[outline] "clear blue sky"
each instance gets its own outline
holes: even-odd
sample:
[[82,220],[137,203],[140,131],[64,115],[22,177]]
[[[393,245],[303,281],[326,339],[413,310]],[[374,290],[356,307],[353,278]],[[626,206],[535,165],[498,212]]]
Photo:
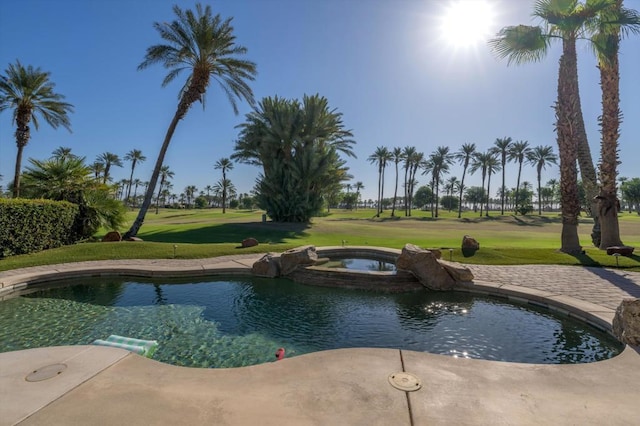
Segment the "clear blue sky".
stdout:
[[[209,2],[224,17],[232,16],[238,43],[248,47],[246,58],[257,63],[258,77],[252,85],[256,99],[276,95],[289,98],[318,93],[328,98],[331,106],[343,114],[344,124],[355,133],[357,159],[347,159],[351,174],[365,185],[364,198],[376,198],[377,170],[366,159],[377,147],[414,146],[427,155],[443,144],[455,152],[464,143],[474,142],[483,151],[492,146],[496,138],[507,136],[535,145],[551,145],[558,152],[553,128],[559,48],[557,44],[543,62],[510,67],[496,58],[483,41],[466,48],[454,47],[443,38],[440,22],[452,0],[223,0]],[[0,5],[0,72],[16,60],[50,71],[57,90],[76,108],[71,116],[72,134],[62,128],[53,131],[44,121],[25,149],[23,167],[29,158],[46,159],[56,147],[67,146],[91,163],[99,153],[110,151],[122,157],[133,148],[142,150],[148,160],[137,168],[136,177],[148,181],[166,130],[177,105],[177,94],[184,80],[161,89],[165,70],[159,65],[137,72],[147,47],[162,41],[151,24],[173,19],[172,4],[191,9],[196,2],[152,0],[5,0]],[[221,179],[220,172],[212,167],[218,159],[231,156],[239,125],[250,108],[243,103],[236,117],[222,91],[214,85],[209,88],[205,111],[198,103],[178,126],[165,161],[175,173],[173,192],[180,194],[188,184],[202,188]],[[621,49],[621,106],[624,116],[620,141],[620,176],[640,177],[640,35],[624,40]],[[599,76],[592,53],[584,43],[578,47],[582,104],[594,161],[599,160],[599,131],[600,97]],[[530,16],[533,0],[489,0],[496,11],[491,33],[507,25],[535,23]],[[0,114],[0,172],[4,188],[12,178],[16,151],[11,113]],[[238,165],[228,174],[239,192],[249,192],[259,172],[257,167]],[[517,167],[507,164],[507,186],[515,187]],[[130,164],[112,171],[115,181],[129,177]],[[535,185],[535,172],[527,166],[522,177]],[[559,175],[554,165],[543,174],[543,182]],[[386,196],[392,195],[393,172],[387,173]],[[640,0],[625,0],[626,7],[640,9]],[[480,185],[480,176],[470,176],[467,185]],[[454,166],[450,174],[461,177],[461,167]],[[419,176],[420,185],[428,183],[427,176]],[[494,176],[492,194],[500,184]]]

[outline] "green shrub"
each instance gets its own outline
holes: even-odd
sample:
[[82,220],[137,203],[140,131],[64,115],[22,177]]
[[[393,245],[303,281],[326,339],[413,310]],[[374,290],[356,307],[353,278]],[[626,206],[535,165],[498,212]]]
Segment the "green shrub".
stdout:
[[78,206],[72,203],[47,200],[10,199],[0,199],[0,257],[21,254],[26,254],[77,242],[78,236],[73,230],[79,211]]

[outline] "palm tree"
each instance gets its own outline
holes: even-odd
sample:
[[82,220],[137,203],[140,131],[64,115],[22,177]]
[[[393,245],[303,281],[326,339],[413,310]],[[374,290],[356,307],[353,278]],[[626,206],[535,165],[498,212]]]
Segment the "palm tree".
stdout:
[[590,154],[580,103],[577,68],[576,40],[583,36],[585,24],[594,21],[599,13],[609,7],[612,0],[595,1],[582,4],[575,1],[553,0],[539,0],[535,3],[533,15],[543,21],[544,26],[527,26],[523,25],[504,27],[490,44],[499,57],[508,59],[508,63],[519,63],[543,60],[552,40],[562,40],[562,55],[560,59],[558,82],[558,99],[555,105],[556,115],[556,131],[560,157],[562,218],[561,251],[571,253],[582,252],[577,230],[580,207],[578,192],[576,160],[579,161],[583,179],[587,187],[596,187],[595,170]]
[[[459,183],[457,176],[453,176],[448,179],[445,188],[448,197],[453,197],[454,192],[460,187],[460,181]],[[450,200],[449,205],[449,212],[451,212],[453,204]]]
[[130,183],[127,190],[126,198],[126,202],[129,202],[130,195],[131,189],[131,183],[133,180],[133,176],[136,165],[145,161],[146,157],[143,155],[141,150],[133,149],[127,153],[124,157],[124,161],[131,161],[131,171],[129,179]]
[[357,210],[360,198],[360,191],[365,188],[364,187],[363,182],[359,181],[358,180],[355,184],[356,196],[356,210]]
[[52,158],[65,158],[63,159],[77,157],[71,151],[73,150],[69,147],[65,147],[61,146],[57,148],[52,152]]
[[434,153],[430,154],[429,161],[431,165],[431,172],[433,179],[435,199],[435,217],[438,217],[439,191],[440,183],[443,177],[449,170],[449,166],[453,163],[454,157],[449,151],[449,147],[439,146]]
[[237,193],[235,187],[230,179],[223,178],[214,184],[213,189],[215,194],[220,194],[222,200],[222,204],[223,212],[225,212],[227,195],[233,194]]
[[600,81],[602,96],[602,115],[600,119],[601,135],[601,159],[599,168],[600,184],[600,191],[596,198],[598,215],[601,228],[600,241],[595,241],[601,250],[613,246],[622,246],[618,220],[619,203],[616,184],[618,160],[618,143],[621,113],[619,106],[620,101],[619,86],[619,52],[620,38],[629,31],[637,33],[640,29],[640,17],[636,11],[625,9],[622,5],[622,0],[615,0],[609,9],[601,12],[592,39],[598,62],[598,67],[600,71]]
[[227,189],[230,186],[226,184],[227,180],[226,172],[233,169],[233,164],[229,158],[222,158],[215,163],[214,168],[222,170],[222,181],[225,185],[222,186],[222,214],[226,213]]
[[186,197],[187,205],[190,209],[192,199],[197,190],[196,186],[192,185],[188,185],[190,186],[185,187],[185,193]]
[[163,82],[163,86],[169,85],[182,71],[189,70],[190,74],[180,92],[180,100],[161,147],[140,212],[125,237],[135,236],[142,224],[152,198],[165,155],[177,125],[195,102],[200,101],[204,104],[205,94],[211,78],[219,84],[227,96],[236,114],[238,113],[236,100],[246,100],[253,105],[254,101],[252,91],[247,82],[253,80],[256,74],[256,65],[239,57],[247,52],[246,47],[236,44],[230,17],[224,20],[218,14],[213,16],[210,6],[203,6],[197,2],[195,14],[192,10],[183,11],[176,5],[173,9],[177,19],[172,22],[155,23],[154,27],[167,43],[148,47],[144,62],[139,65],[138,69],[144,69],[151,65],[159,63],[170,70]]
[[[512,137],[506,137],[502,138],[497,138],[494,144],[493,150],[500,155],[500,161],[502,172],[502,188],[506,187],[505,186],[505,173],[506,169],[507,157],[512,140]],[[505,192],[504,189],[501,193],[501,215],[504,215],[504,206],[505,200],[504,196]]]
[[511,146],[508,151],[508,160],[518,163],[518,173],[516,189],[515,196],[515,210],[517,215],[517,211],[519,203],[519,190],[522,167],[523,163],[531,149],[530,149],[527,141],[516,141]]
[[557,164],[557,156],[554,154],[551,146],[536,146],[527,153],[527,160],[532,166],[536,167],[537,177],[537,190],[539,209],[539,215],[542,215],[541,181],[541,173],[543,169],[545,169],[548,164]]
[[110,178],[110,170],[112,166],[122,167],[123,165],[121,160],[118,155],[109,152],[105,152],[97,156],[96,161],[104,164],[103,181],[104,185]]
[[421,152],[414,152],[411,156],[409,162],[411,166],[409,170],[409,179],[407,182],[409,188],[408,193],[409,204],[408,209],[409,216],[411,216],[411,208],[415,186],[418,182],[415,178],[418,168],[423,164],[424,158],[424,154]]
[[134,205],[137,203],[137,190],[140,185],[142,185],[143,182],[138,178],[137,178],[133,180],[134,191],[133,198],[132,197]]
[[417,151],[415,147],[410,147],[408,146],[404,148],[402,153],[404,161],[404,196],[405,212],[405,216],[410,216],[410,207],[409,191],[410,187],[409,180],[409,173],[412,168],[412,162],[414,158]]
[[454,158],[458,160],[461,165],[463,165],[463,173],[461,181],[459,187],[459,197],[458,218],[461,218],[463,190],[465,189],[464,184],[466,172],[473,157],[476,152],[476,145],[473,143],[466,143],[454,154]]
[[551,179],[547,181],[546,186],[550,188],[551,192],[551,207],[553,210],[553,203],[556,199],[558,194],[558,183],[557,179]]
[[94,178],[95,180],[99,180],[100,177],[104,171],[104,165],[103,163],[99,161],[95,161],[90,167],[91,171],[93,172]]
[[[169,169],[169,166],[162,166],[159,173],[160,179],[160,183],[158,191],[158,194],[156,198],[156,207],[155,214],[158,214],[159,210],[159,204],[160,196],[163,186],[167,185],[168,180],[174,177],[174,172]],[[147,186],[150,187],[150,185]]]
[[[474,154],[469,170],[472,175],[479,170],[481,171],[482,185],[482,190],[484,191],[487,174],[489,166],[495,157],[494,153],[490,150],[485,153],[478,152]],[[480,216],[484,215],[483,214],[483,204],[481,201],[480,206]],[[489,194],[483,194],[488,198]]]
[[487,160],[486,168],[487,172],[487,184],[486,205],[485,216],[489,216],[490,187],[491,177],[492,175],[501,169],[500,161],[498,159],[495,152],[490,149],[487,153],[491,156]]
[[384,172],[388,161],[390,161],[392,157],[392,153],[384,146],[376,147],[376,151],[368,157],[368,161],[373,164],[377,164],[378,168],[378,205],[377,210],[376,217],[379,217],[382,210],[382,203],[384,187]]
[[35,69],[30,65],[25,68],[18,60],[15,64],[9,64],[4,75],[0,76],[0,112],[11,109],[16,126],[15,134],[17,147],[17,152],[13,185],[13,197],[17,199],[20,195],[20,180],[23,151],[31,137],[30,122],[38,130],[40,118],[44,119],[49,125],[55,129],[62,126],[71,131],[68,114],[73,112],[73,106],[63,101],[65,96],[54,92],[55,85],[50,79],[50,73],[42,71],[39,67]]
[[394,147],[391,154],[395,165],[395,184],[393,201],[392,206],[392,211],[391,216],[394,217],[395,213],[397,198],[397,194],[399,175],[398,165],[403,159],[403,152],[402,148],[398,147]]

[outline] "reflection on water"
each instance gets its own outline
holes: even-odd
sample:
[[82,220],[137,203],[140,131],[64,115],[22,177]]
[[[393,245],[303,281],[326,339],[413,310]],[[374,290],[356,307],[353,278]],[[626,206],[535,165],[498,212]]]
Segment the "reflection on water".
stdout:
[[123,278],[93,278],[88,280],[68,282],[69,286],[34,293],[0,303],[0,352],[43,346],[83,344],[115,334],[159,341],[160,346],[153,358],[171,364],[201,367],[235,367],[273,361],[276,348],[285,347],[288,356],[329,349],[353,347],[397,348],[471,358],[536,363],[565,363],[588,362],[609,358],[620,352],[622,346],[608,336],[580,322],[557,316],[546,310],[511,304],[499,299],[474,296],[467,293],[416,292],[401,294],[388,294],[299,285],[287,280],[260,279],[256,278],[227,280],[214,278],[207,282],[129,281]]
[[344,258],[340,259],[336,258],[337,259],[331,259],[326,263],[321,265],[322,267],[333,268],[343,268],[352,270],[371,271],[385,272],[386,271],[396,271],[395,264],[379,260],[362,258]]

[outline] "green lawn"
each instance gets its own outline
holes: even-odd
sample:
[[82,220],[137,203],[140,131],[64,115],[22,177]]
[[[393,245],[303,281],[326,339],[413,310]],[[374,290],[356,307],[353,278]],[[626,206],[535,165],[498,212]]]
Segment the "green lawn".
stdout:
[[[438,219],[431,218],[430,212],[414,211],[411,217],[390,217],[390,211],[385,211],[380,218],[373,217],[375,213],[371,208],[355,211],[334,210],[322,217],[315,218],[311,224],[286,224],[262,221],[262,211],[229,211],[225,215],[216,210],[161,210],[158,215],[150,212],[139,234],[144,243],[84,243],[29,255],[16,256],[0,260],[0,271],[28,266],[87,260],[142,258],[172,258],[175,250],[176,258],[203,258],[229,254],[280,251],[306,244],[319,246],[336,245],[364,245],[400,248],[407,242],[426,248],[453,248],[453,260],[467,263],[490,264],[548,264],[616,266],[616,259],[593,247],[590,240],[591,221],[584,217],[578,230],[585,254],[577,257],[559,253],[561,224],[558,214],[519,216],[502,216],[492,211],[489,217],[480,217],[479,213],[465,212],[462,219],[457,219],[457,213],[442,211]],[[621,236],[625,244],[640,247],[640,215],[624,213],[620,217]],[[480,241],[481,248],[473,257],[463,257],[460,248],[462,237],[467,234]],[[630,258],[622,257],[618,259],[620,267],[640,272],[640,256],[636,255]],[[248,250],[239,248],[240,242],[246,237],[254,237],[262,244]],[[134,220],[136,212],[129,212],[129,219]],[[445,250],[445,258],[449,258],[449,252]]]

